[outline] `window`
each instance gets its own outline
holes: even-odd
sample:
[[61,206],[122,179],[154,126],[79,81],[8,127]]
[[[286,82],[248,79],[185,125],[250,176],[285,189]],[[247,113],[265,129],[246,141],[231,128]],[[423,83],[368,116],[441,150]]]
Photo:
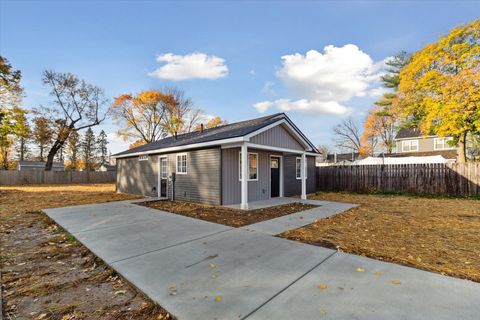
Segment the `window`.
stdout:
[[402,151],[405,152],[418,151],[419,147],[418,146],[418,140],[404,140],[406,141],[402,141]]
[[162,179],[166,179],[168,178],[167,163],[167,158],[163,157],[162,157],[160,161],[161,167],[161,177]]
[[[256,153],[248,153],[248,174],[249,176],[248,181],[258,181],[258,154]],[[242,180],[241,171],[241,165],[242,167],[241,158],[241,153],[239,153],[239,178],[240,182]]]
[[452,149],[452,146],[448,142],[452,140],[452,137],[448,137],[446,138],[435,138],[434,141],[434,150]]
[[145,161],[149,159],[148,155],[142,155],[138,157],[138,160],[141,161]]
[[176,168],[176,173],[179,174],[187,174],[187,154],[177,154]]
[[[301,159],[302,158],[298,157],[296,159],[296,179],[301,179]],[[309,178],[308,177],[307,172],[308,165],[307,164],[307,159],[305,162],[305,179]]]

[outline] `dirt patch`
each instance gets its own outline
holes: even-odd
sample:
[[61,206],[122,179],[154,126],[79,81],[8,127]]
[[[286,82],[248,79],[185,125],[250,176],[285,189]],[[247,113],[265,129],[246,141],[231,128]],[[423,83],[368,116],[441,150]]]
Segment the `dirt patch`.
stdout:
[[341,250],[347,252],[410,266],[443,274],[480,282],[480,200],[431,198],[397,195],[366,195],[342,193],[319,193],[311,199],[356,203],[362,205],[338,215],[323,219],[305,227],[284,233],[280,236],[294,240]]
[[38,208],[103,202],[136,198],[136,196],[114,193],[114,185],[108,185],[85,185],[10,187],[0,187],[0,206],[1,218],[0,227],[3,311],[6,319],[60,319],[64,320],[83,319],[167,319],[172,318],[169,314],[117,275],[99,259],[67,233],[62,230],[44,214]]
[[141,203],[143,205],[152,208],[212,222],[234,227],[240,227],[294,213],[310,209],[316,207],[315,205],[305,204],[297,202],[293,203],[266,208],[246,211],[242,210],[217,206],[212,206],[185,202],[177,201],[162,200],[158,201],[152,201]]

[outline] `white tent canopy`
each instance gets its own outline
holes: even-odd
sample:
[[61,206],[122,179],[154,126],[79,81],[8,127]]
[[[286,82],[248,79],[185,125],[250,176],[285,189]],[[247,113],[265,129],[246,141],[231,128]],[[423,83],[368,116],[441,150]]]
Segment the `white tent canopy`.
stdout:
[[368,157],[364,159],[356,161],[354,164],[359,165],[371,165],[392,164],[418,164],[441,163],[446,163],[451,162],[440,155],[435,156],[420,156],[398,157]]

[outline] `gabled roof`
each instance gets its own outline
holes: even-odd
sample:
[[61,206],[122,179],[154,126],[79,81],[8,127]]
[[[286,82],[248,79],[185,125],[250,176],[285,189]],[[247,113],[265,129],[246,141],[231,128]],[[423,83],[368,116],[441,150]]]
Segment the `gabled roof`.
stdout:
[[158,150],[159,152],[163,149],[197,144],[218,141],[229,139],[234,138],[242,137],[254,132],[265,127],[273,124],[282,120],[286,120],[308,144],[312,148],[313,152],[317,153],[315,146],[308,140],[284,113],[279,113],[271,115],[244,121],[229,124],[203,130],[203,132],[199,131],[192,132],[169,137],[143,145],[115,154],[114,157],[119,157],[141,153],[145,153]]
[[399,129],[395,138],[395,139],[399,139],[412,138],[422,137],[422,135],[419,129],[414,127],[406,127]]

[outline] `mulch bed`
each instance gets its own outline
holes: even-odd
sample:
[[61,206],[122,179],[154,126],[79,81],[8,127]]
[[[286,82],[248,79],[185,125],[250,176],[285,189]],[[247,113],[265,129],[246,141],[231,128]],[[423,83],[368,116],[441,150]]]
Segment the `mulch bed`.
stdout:
[[456,198],[431,198],[400,195],[332,193],[326,192],[315,195],[312,199],[362,204],[341,214],[320,220],[308,226],[279,235],[289,239],[326,247],[373,258],[401,264],[439,273],[480,282],[480,201],[476,200]]
[[38,207],[50,207],[129,199],[133,196],[114,193],[114,185],[91,185],[89,186],[58,186],[0,187],[0,256],[1,262],[3,313],[4,319],[52,319],[67,320],[90,319],[172,319],[171,315],[134,288],[70,235],[59,227],[43,213],[38,211]]
[[214,206],[178,201],[160,200],[158,201],[150,201],[142,203],[137,203],[148,207],[186,216],[199,219],[221,224],[234,227],[240,227],[298,212],[313,208],[318,206],[296,202],[295,203],[282,205],[260,209],[246,211],[244,210],[229,208],[218,206]]

